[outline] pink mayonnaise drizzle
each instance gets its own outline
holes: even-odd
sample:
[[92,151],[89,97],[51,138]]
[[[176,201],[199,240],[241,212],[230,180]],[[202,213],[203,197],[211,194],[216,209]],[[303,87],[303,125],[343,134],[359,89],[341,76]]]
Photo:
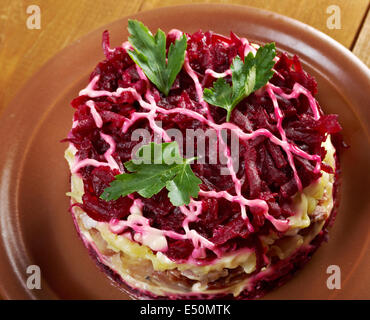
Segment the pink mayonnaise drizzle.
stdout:
[[243,59],[247,56],[249,52],[251,52],[255,55],[257,51],[256,47],[258,48],[259,46],[255,44],[255,45],[250,44],[248,40],[246,38],[242,38],[240,39],[244,47],[244,57],[242,57]]
[[94,120],[96,125],[98,128],[102,128],[103,124],[103,121],[99,113],[96,111],[95,104],[92,100],[90,100],[86,102],[86,104],[90,109],[91,114]]
[[[85,89],[81,90],[79,96],[85,95],[91,98],[105,96],[118,97],[124,92],[130,92],[144,110],[149,112],[134,112],[124,123],[122,127],[123,134],[139,119],[147,119],[152,130],[166,142],[171,141],[166,132],[156,124],[155,117],[158,113],[167,114],[180,113],[197,120],[217,131],[221,149],[227,159],[227,166],[235,186],[235,196],[225,191],[221,192],[200,190],[199,195],[204,197],[223,198],[229,201],[238,203],[241,208],[241,216],[246,221],[249,231],[253,232],[253,228],[248,219],[245,206],[259,208],[276,229],[281,232],[287,231],[289,227],[288,220],[276,219],[268,213],[268,206],[265,200],[259,199],[246,199],[241,193],[241,181],[237,177],[233,166],[229,148],[222,138],[221,131],[225,129],[233,130],[240,140],[249,140],[261,136],[265,136],[285,151],[299,190],[302,190],[302,184],[298,176],[293,159],[293,154],[316,162],[315,172],[319,172],[321,168],[321,159],[319,155],[311,155],[305,152],[292,143],[289,143],[282,125],[283,115],[279,107],[276,94],[286,99],[296,98],[302,93],[308,98],[311,109],[316,120],[321,117],[315,100],[308,90],[296,82],[291,93],[287,94],[280,88],[268,83],[265,87],[273,103],[277,126],[281,139],[275,136],[268,129],[259,129],[251,133],[246,133],[236,125],[231,123],[216,124],[213,120],[207,103],[203,98],[203,89],[198,77],[190,65],[187,57],[185,54],[184,68],[193,81],[198,99],[205,112],[206,117],[199,113],[188,109],[178,108],[167,110],[156,105],[151,89],[151,84],[139,66],[136,66],[139,77],[147,83],[147,90],[144,95],[146,100],[133,88],[119,88],[114,92],[102,90],[95,90],[94,88],[99,79],[99,75],[95,76],[90,82]],[[185,217],[182,226],[186,234],[180,234],[173,231],[156,229],[150,226],[148,219],[139,214],[132,214],[137,208],[141,208],[139,203],[136,199],[130,209],[131,214],[127,221],[112,219],[109,223],[110,230],[114,233],[121,234],[129,228],[135,231],[134,240],[150,247],[156,251],[165,252],[168,248],[165,236],[175,239],[188,239],[192,241],[194,249],[189,261],[197,264],[202,263],[197,260],[205,257],[205,249],[211,249],[218,255],[214,244],[189,227],[189,223],[197,220],[199,215],[202,211],[202,201],[191,200],[189,205],[179,207]],[[123,171],[122,164],[118,165],[113,156],[115,145],[113,138],[101,132],[101,136],[110,146],[104,155],[107,162],[100,162],[93,159],[79,160],[76,156],[76,161],[72,169],[72,173],[77,173],[79,169],[87,165],[98,166],[107,165],[112,169]],[[89,107],[97,127],[101,128],[103,123],[93,101],[89,100],[86,104]],[[256,53],[258,46],[249,43],[247,39],[241,38],[244,48],[245,57],[249,52]],[[210,69],[206,69],[206,75],[217,78],[232,74],[230,68],[222,73],[217,73]],[[174,29],[170,31],[177,39],[181,37],[182,32]],[[121,47],[127,50],[131,48],[130,42],[124,42]],[[76,120],[73,125],[77,125]]]
[[109,145],[109,146],[108,150],[104,153],[104,157],[105,157],[107,162],[111,168],[113,168],[117,169],[121,172],[123,171],[114,159],[112,155],[115,152],[116,144],[113,138],[109,135],[105,134],[101,132],[100,134],[103,140],[104,139]]

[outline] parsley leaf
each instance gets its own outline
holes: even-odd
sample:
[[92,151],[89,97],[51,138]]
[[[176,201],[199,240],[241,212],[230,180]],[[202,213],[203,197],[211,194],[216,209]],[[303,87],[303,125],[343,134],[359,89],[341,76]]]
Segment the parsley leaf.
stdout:
[[180,206],[184,204],[189,204],[190,200],[190,196],[196,198],[197,198],[200,189],[199,184],[203,182],[197,177],[194,174],[187,160],[185,164],[180,167],[176,177],[172,180],[167,181],[166,186],[167,190],[169,191],[168,195],[172,204],[175,206]]
[[145,198],[149,198],[161,191],[165,186],[169,192],[168,195],[173,206],[181,206],[190,202],[190,197],[197,197],[200,189],[199,185],[203,182],[195,176],[190,166],[190,162],[195,159],[185,159],[180,156],[178,143],[176,142],[157,144],[153,143],[143,146],[138,150],[134,159],[123,164],[130,173],[124,173],[116,176],[100,197],[105,200],[115,200],[122,196],[137,192]]
[[230,68],[232,73],[232,86],[229,85],[224,78],[219,78],[214,84],[213,88],[204,88],[204,100],[209,104],[223,108],[227,111],[227,116],[226,121],[230,121],[231,112],[240,101],[265,85],[273,75],[272,67],[275,65],[274,59],[276,52],[274,43],[270,43],[259,48],[255,56],[250,52],[245,58],[243,63],[239,56],[235,57]]
[[184,33],[180,39],[179,39],[170,45],[168,52],[167,63],[166,60],[166,37],[164,32],[160,28],[154,36],[144,24],[136,20],[128,20],[128,28],[130,35],[128,39],[134,50],[129,50],[128,53],[134,62],[139,65],[145,74],[154,85],[163,93],[167,96],[174,82],[177,75],[180,71],[183,65],[185,57],[185,53],[187,45],[187,39]]

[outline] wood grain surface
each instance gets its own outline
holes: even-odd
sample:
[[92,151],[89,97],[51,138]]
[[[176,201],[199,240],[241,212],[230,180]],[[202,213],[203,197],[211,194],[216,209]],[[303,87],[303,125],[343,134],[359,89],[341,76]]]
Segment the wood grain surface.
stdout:
[[[4,109],[14,95],[31,76],[35,72],[50,58],[66,46],[94,29],[128,15],[141,11],[166,6],[204,2],[211,3],[221,3],[245,5],[261,8],[289,16],[308,24],[327,34],[351,50],[370,66],[369,47],[370,33],[369,0],[241,0],[212,0],[206,1],[162,0],[22,0],[1,0],[0,13],[0,112]],[[26,11],[29,5],[39,5],[41,12],[41,29],[28,29],[26,23],[29,16]],[[334,5],[340,10],[340,29],[330,29],[327,23],[332,13],[327,7]]]
[[368,10],[366,18],[359,31],[358,36],[353,46],[353,53],[359,57],[369,68],[370,66],[370,13]]

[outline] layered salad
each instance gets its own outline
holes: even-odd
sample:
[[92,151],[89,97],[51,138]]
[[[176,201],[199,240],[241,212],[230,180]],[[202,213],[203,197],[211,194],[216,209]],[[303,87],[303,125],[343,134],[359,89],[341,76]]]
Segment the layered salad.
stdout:
[[107,30],[103,35],[103,50],[106,58],[95,67],[86,86],[71,103],[75,110],[72,127],[66,140],[69,145],[65,152],[71,173],[71,213],[80,237],[102,270],[134,298],[175,299],[255,299],[282,284],[307,262],[325,237],[335,215],[338,187],[338,158],[333,138],[341,129],[336,115],[325,115],[316,99],[317,85],[315,79],[303,70],[298,57],[276,52],[275,43],[255,44],[231,32],[228,37],[209,31],[190,34],[173,29],[166,34],[159,29],[154,35],[140,21],[128,20],[129,39],[120,46],[111,49]]

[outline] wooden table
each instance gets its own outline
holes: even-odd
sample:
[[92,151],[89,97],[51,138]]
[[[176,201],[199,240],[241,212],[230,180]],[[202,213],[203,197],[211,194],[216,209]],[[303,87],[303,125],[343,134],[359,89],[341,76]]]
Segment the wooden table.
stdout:
[[[96,28],[130,14],[159,7],[172,5],[187,4],[194,2],[241,4],[262,8],[292,17],[310,25],[326,33],[352,51],[370,67],[370,25],[369,0],[222,0],[196,1],[174,0],[35,0],[30,1],[22,0],[1,0],[0,17],[0,113],[14,95],[30,77],[36,71],[50,58],[73,41]],[[41,29],[28,29],[26,24],[30,14],[27,14],[27,6],[32,5],[38,5],[41,11]],[[340,13],[340,29],[329,29],[328,20],[339,7]],[[332,8],[333,3],[336,7]]]

